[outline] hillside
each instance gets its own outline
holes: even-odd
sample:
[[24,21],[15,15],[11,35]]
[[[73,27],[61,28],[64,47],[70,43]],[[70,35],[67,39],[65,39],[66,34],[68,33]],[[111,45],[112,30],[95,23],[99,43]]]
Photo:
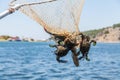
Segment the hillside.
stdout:
[[97,40],[97,42],[120,42],[120,23],[116,24],[114,24],[111,26],[104,28],[96,30],[91,30],[83,32],[85,34],[89,36],[93,39]]

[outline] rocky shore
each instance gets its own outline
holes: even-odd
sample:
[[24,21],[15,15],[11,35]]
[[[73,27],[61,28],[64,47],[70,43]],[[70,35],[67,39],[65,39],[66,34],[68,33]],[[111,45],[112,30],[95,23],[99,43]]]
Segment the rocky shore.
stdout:
[[120,43],[120,22],[119,24],[115,24],[112,26],[107,27],[102,29],[94,30],[86,31],[84,32],[85,34],[90,36],[90,37],[98,42],[112,43]]
[[112,28],[107,28],[101,33],[97,34],[97,37],[96,35],[95,40],[97,40],[99,42],[111,42],[109,43],[114,42],[120,42],[120,27],[115,28],[114,29]]

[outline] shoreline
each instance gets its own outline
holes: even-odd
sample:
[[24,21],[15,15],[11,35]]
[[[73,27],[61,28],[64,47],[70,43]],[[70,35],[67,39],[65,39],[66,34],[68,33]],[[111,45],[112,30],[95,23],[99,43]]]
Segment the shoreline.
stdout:
[[[119,45],[120,42],[119,41],[117,42],[118,41],[113,42],[115,41],[111,42],[105,42],[95,41],[98,43],[118,43]],[[27,42],[25,41],[0,41],[1,42]],[[51,41],[26,41],[29,42],[53,42]]]
[[98,43],[120,43],[119,41],[117,42],[118,41],[112,42],[103,42],[95,41]]

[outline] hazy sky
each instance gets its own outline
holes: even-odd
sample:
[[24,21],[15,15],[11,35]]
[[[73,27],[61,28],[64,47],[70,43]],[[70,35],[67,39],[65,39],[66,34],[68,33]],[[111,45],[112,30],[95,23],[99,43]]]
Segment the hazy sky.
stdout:
[[[79,27],[80,29],[80,31],[90,30],[93,29],[97,29],[113,25],[115,23],[120,23],[120,0],[85,0],[85,5],[84,5],[82,13]],[[0,20],[0,35],[7,35],[16,36],[25,37],[29,37],[37,39],[44,39],[48,37],[47,33],[45,33],[42,27],[37,23],[22,13],[18,11],[16,11],[16,12]],[[9,8],[8,3],[11,1],[9,0],[0,0],[0,12],[4,12],[3,11]]]

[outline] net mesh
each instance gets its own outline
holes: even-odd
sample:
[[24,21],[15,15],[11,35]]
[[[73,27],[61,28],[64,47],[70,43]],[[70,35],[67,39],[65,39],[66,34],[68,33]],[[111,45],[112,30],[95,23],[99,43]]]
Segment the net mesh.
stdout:
[[80,16],[82,8],[84,1],[85,0],[14,0],[9,4],[13,5],[20,4],[24,4],[24,6],[22,6],[19,10],[36,21],[37,22],[50,33],[60,35],[64,35],[69,34],[75,32],[79,32],[79,28],[78,27],[80,20]]

